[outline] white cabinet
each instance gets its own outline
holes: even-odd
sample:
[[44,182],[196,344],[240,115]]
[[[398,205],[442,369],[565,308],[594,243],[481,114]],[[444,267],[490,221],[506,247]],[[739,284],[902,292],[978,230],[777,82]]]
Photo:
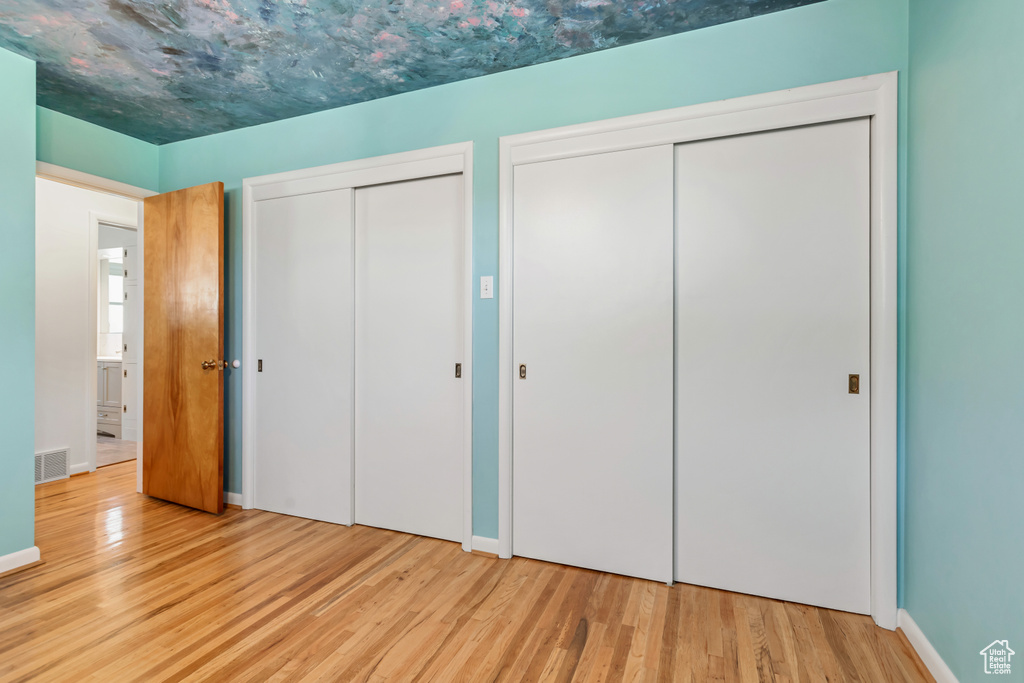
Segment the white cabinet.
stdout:
[[137,283],[137,246],[128,246],[123,249],[123,266],[124,278],[126,283]]
[[123,248],[124,287],[122,349],[122,364],[120,368],[121,385],[120,416],[122,431],[121,438],[132,441],[137,440],[138,412],[140,408],[138,404],[138,343],[139,299],[137,246],[128,246]]
[[121,415],[122,433],[122,438],[131,441],[137,440],[137,425],[139,405],[137,400],[138,390],[138,378],[137,371],[138,365],[134,363],[123,363],[122,368],[122,411]]
[[137,343],[138,336],[137,332],[138,284],[129,283],[124,286],[124,302],[123,311],[124,321],[122,337],[122,355],[124,363],[132,363],[137,362]]
[[137,362],[138,358],[137,339],[138,301],[137,246],[128,246],[121,249],[124,273],[123,302],[123,330],[121,334],[121,362],[98,361],[98,397],[98,430],[129,440],[137,440]]
[[122,383],[124,373],[121,362],[113,361],[97,361],[97,431],[121,438],[122,434],[122,414],[125,410],[125,406],[122,401],[123,394]]
[[114,361],[98,361],[97,403],[98,407],[120,408],[122,404],[121,363]]

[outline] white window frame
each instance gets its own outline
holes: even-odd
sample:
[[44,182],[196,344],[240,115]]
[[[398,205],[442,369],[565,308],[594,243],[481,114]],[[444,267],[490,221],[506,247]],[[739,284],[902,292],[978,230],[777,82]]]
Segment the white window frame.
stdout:
[[[453,174],[461,174],[463,179],[464,211],[464,262],[465,296],[464,345],[467,354],[461,371],[464,380],[463,493],[463,550],[472,550],[472,450],[473,350],[472,342],[474,285],[473,280],[473,142],[465,142],[436,147],[245,179],[242,184],[243,314],[243,361],[242,489],[241,504],[244,509],[254,508],[255,476],[255,435],[256,385],[244,379],[256,373],[255,302],[254,297],[257,265],[253,218],[257,201]],[[352,481],[355,487],[354,471]]]
[[898,73],[893,72],[839,81],[500,138],[499,179],[499,496],[499,557],[512,557],[512,420],[513,260],[513,170],[516,165],[666,144],[672,144],[859,118],[871,119],[871,342],[871,616],[878,625],[891,630],[897,627],[897,381]]

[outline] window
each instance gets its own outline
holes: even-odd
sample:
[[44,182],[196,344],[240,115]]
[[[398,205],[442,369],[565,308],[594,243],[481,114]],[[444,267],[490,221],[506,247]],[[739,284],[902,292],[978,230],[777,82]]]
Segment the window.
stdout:
[[123,334],[124,292],[123,259],[109,259],[108,294],[108,332],[112,334]]
[[[124,325],[124,269],[122,257],[101,255],[99,263],[99,334],[122,334]],[[119,253],[121,249],[111,250]]]

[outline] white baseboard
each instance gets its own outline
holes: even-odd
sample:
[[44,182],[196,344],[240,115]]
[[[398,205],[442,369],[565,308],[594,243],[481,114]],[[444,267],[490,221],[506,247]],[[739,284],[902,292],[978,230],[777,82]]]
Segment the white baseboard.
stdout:
[[4,573],[35,562],[40,561],[40,552],[37,546],[5,555],[0,557],[0,574]]
[[70,475],[75,475],[86,472],[89,472],[91,468],[90,467],[89,463],[81,463],[77,464],[72,464],[69,469]]
[[928,640],[923,632],[905,609],[898,609],[898,626],[903,632],[930,672],[935,679],[937,683],[959,683],[957,679],[951,670]]
[[499,546],[497,539],[488,538],[474,535],[472,538],[472,549],[479,551],[497,555]]
[[235,505],[241,507],[242,505],[242,494],[232,492],[224,491],[224,502],[229,505]]

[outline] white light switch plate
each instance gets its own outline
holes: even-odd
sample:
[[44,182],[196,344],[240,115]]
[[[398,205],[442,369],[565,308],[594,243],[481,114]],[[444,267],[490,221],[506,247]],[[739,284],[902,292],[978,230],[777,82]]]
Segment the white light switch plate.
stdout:
[[480,299],[493,299],[493,276],[482,276],[480,284]]

